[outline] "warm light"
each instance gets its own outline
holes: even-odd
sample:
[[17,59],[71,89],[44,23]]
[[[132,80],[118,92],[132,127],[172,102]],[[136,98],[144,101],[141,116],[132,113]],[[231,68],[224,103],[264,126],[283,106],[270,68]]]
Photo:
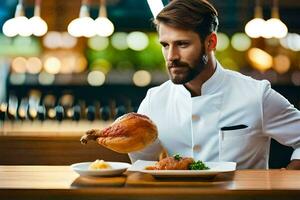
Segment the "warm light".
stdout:
[[11,66],[12,67],[12,71],[18,73],[24,73],[26,72],[27,60],[23,57],[15,57],[17,58],[13,59]]
[[142,32],[136,31],[128,34],[127,41],[129,48],[130,48],[136,51],[141,51],[145,49],[148,46],[149,42],[148,36],[144,33]]
[[112,22],[106,17],[98,17],[95,21],[95,28],[96,34],[103,37],[107,37],[111,35],[114,31],[114,26]]
[[2,28],[4,35],[6,35],[8,37],[13,37],[17,35],[18,33],[18,29],[15,27],[14,22],[14,18],[8,20],[4,23],[3,28],[3,30]]
[[149,85],[151,81],[151,75],[148,71],[142,70],[138,70],[140,71],[136,71],[133,76],[133,82],[136,86],[143,87]]
[[271,68],[273,64],[272,56],[270,55],[266,52],[260,49],[256,48],[251,48],[248,52],[248,57],[253,66],[257,69],[261,71],[265,71]]
[[61,46],[63,48],[72,48],[76,46],[77,42],[77,38],[76,38],[72,36],[67,32],[62,32],[64,33],[60,33],[61,41],[60,47]]
[[95,36],[96,32],[95,31],[95,23],[93,19],[89,17],[79,17],[81,18],[74,19],[68,26],[68,30],[69,34],[75,37],[80,37],[82,36],[87,37],[91,37]]
[[29,108],[28,112],[29,114],[32,118],[36,118],[37,116],[37,110],[34,108]]
[[36,74],[40,72],[42,69],[42,63],[40,59],[36,57],[31,57],[27,60],[26,69],[27,67],[27,72],[32,74]]
[[51,31],[47,33],[43,39],[43,42],[44,46],[50,49],[54,49],[60,47],[61,41],[61,37],[59,32],[53,31]]
[[249,49],[251,45],[251,40],[246,34],[242,33],[236,33],[232,36],[231,43],[231,44],[234,49],[238,51],[245,51]]
[[147,2],[150,8],[152,14],[154,18],[155,18],[160,11],[164,8],[164,6],[161,0],[147,0]]
[[29,21],[27,17],[21,16],[20,17],[16,17],[14,21],[15,26],[18,27],[18,32],[20,36],[27,37],[31,35],[32,35],[32,30],[31,30]]
[[245,31],[248,36],[252,38],[257,38],[261,36],[265,31],[265,20],[264,20],[261,18],[255,18],[253,19],[247,23],[245,27]]
[[282,38],[286,36],[288,32],[288,30],[286,26],[280,19],[276,18],[272,18],[268,20],[267,19],[265,27],[266,25],[266,27],[264,32],[262,36],[266,38],[270,38],[273,37],[278,38]]
[[7,110],[7,106],[8,108],[7,103],[2,102],[0,105],[0,111],[2,112],[6,112]]
[[104,84],[105,80],[105,74],[103,72],[99,71],[92,71],[90,72],[89,73],[87,79],[88,83],[92,86],[100,86]]
[[94,20],[90,17],[89,13],[89,9],[87,5],[83,4],[80,9],[80,11],[79,18],[72,20],[68,26],[68,30],[69,34],[75,37],[82,37],[80,36],[88,37],[92,37],[96,35],[95,28],[95,24]]
[[51,74],[55,74],[59,73],[59,72],[61,68],[61,62],[58,58],[54,57],[48,57],[45,62],[44,65],[44,67],[45,71]]
[[285,55],[277,55],[274,59],[274,64],[273,68],[276,69],[274,70],[280,74],[282,74],[286,72],[290,69],[290,65],[291,63],[289,57],[288,57]]
[[224,33],[218,32],[220,33],[217,33],[218,40],[216,49],[218,50],[216,51],[222,51],[228,48],[229,44],[229,40],[228,36]]
[[124,32],[116,32],[118,33],[114,33],[111,38],[111,43],[113,47],[119,50],[124,50],[128,49],[127,38],[128,34]]
[[68,108],[66,114],[68,118],[72,118],[74,114],[74,113],[73,109],[69,108],[69,110]]
[[81,55],[79,56],[77,56],[77,58],[75,62],[75,66],[77,66],[73,69],[75,73],[80,73],[86,70],[87,66],[87,61],[85,57]]
[[25,118],[27,113],[26,114],[26,110],[23,108],[19,108],[18,110],[18,114],[21,118]]
[[79,24],[80,22],[79,23],[79,18],[77,18],[73,20],[69,23],[67,30],[68,28],[68,32],[71,36],[76,37],[80,37],[82,36],[82,32],[81,32]]
[[54,108],[50,108],[48,111],[48,117],[52,119],[56,116],[56,112]]
[[35,16],[31,18],[30,17],[29,21],[31,32],[32,30],[33,35],[37,36],[41,36],[45,35],[48,29],[47,23],[40,17],[39,16]]

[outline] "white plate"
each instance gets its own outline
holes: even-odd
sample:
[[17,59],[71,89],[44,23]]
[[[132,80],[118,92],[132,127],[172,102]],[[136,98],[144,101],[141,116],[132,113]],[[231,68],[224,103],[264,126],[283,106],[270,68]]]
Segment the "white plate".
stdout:
[[145,169],[146,167],[155,165],[156,161],[153,161],[137,160],[131,167],[126,170],[131,171],[136,171],[150,174],[154,176],[161,177],[211,177],[216,175],[220,173],[235,171],[236,169],[236,163],[234,162],[204,162],[206,166],[207,166],[211,169],[205,170],[147,170]]
[[111,169],[89,169],[89,165],[90,166],[92,162],[83,162],[81,163],[76,163],[71,165],[71,168],[80,175],[83,176],[108,176],[119,175],[123,173],[125,171],[131,166],[129,163],[119,162],[105,162],[107,163],[113,168]]

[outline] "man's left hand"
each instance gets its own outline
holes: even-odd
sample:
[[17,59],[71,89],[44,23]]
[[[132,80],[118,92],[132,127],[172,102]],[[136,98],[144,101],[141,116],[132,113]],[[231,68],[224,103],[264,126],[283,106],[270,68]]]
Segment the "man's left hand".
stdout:
[[294,159],[296,160],[292,160],[287,166],[286,169],[291,170],[300,170],[300,159]]

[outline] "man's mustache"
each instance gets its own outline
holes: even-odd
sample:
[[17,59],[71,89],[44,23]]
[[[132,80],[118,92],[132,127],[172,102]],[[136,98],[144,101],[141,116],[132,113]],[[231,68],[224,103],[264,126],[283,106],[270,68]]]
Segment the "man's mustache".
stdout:
[[167,64],[168,68],[182,67],[186,67],[189,66],[187,63],[178,61],[174,61],[172,62],[168,62]]

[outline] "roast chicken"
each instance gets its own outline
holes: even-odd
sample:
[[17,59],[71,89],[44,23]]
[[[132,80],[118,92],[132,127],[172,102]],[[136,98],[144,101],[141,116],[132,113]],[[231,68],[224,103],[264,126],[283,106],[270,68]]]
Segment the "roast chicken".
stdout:
[[178,158],[171,156],[162,159],[153,166],[149,166],[145,168],[148,170],[188,170],[190,165],[194,162],[194,159],[190,157],[183,157],[178,159]]
[[87,131],[85,135],[80,139],[81,143],[86,144],[90,140],[95,140],[101,145],[107,148],[120,153],[128,153],[141,150],[150,144],[154,142],[158,134],[156,125],[146,116],[141,114],[133,113],[129,113],[120,117],[113,123],[108,127],[102,130],[94,129]]

